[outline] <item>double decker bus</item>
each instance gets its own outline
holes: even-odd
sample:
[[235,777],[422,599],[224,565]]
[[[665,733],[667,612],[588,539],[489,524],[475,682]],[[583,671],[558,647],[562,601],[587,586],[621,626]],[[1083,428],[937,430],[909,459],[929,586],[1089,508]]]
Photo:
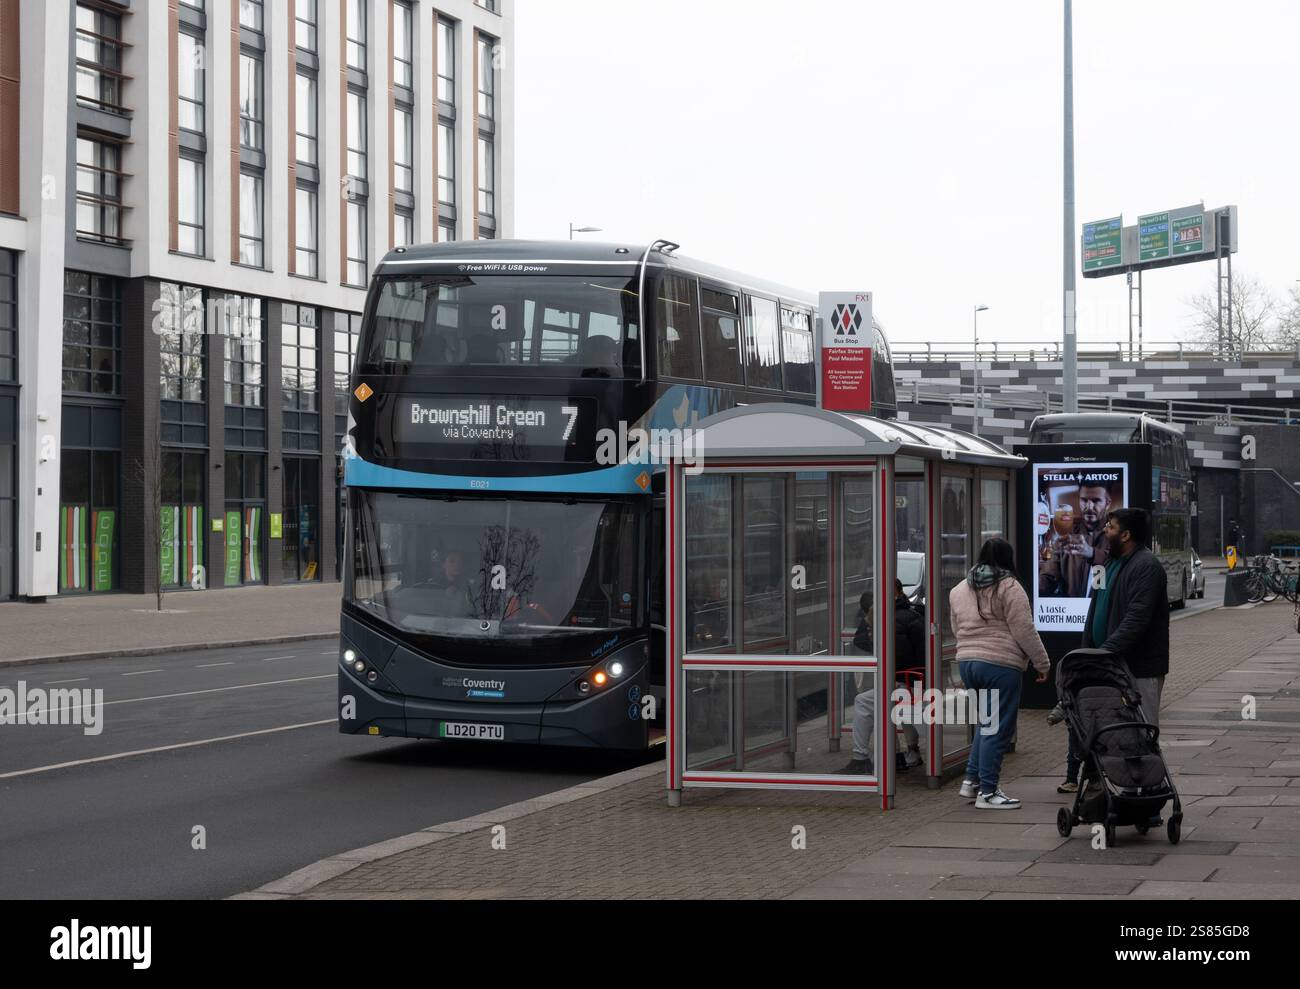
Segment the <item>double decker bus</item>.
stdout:
[[[1147,415],[1136,413],[1080,413],[1040,416],[1031,424],[1029,442],[1031,446],[1064,447],[1075,445],[1111,447],[1139,447],[1145,454],[1141,461],[1133,460],[1132,466],[1139,477],[1140,489],[1134,488],[1131,507],[1149,507],[1152,518],[1151,549],[1166,570],[1171,608],[1181,609],[1193,593],[1191,522],[1195,495],[1189,450],[1183,433]],[[1149,477],[1149,495],[1145,486]]]
[[[739,404],[815,403],[818,372],[815,299],[808,294],[677,255],[677,246],[484,241],[398,249],[378,265],[369,294],[353,379],[346,457],[346,537],[339,679],[341,732],[390,737],[469,739],[634,750],[662,741],[662,717],[647,719],[644,698],[663,695],[665,680],[663,479],[654,464],[627,455],[639,431],[680,431]],[[872,393],[880,416],[897,411],[888,340],[878,331]],[[817,505],[805,512],[816,526]]]

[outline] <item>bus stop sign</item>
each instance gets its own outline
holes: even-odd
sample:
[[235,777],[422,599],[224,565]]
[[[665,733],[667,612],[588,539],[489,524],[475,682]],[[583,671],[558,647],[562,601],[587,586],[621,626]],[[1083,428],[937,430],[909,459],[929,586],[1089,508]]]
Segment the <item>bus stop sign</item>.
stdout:
[[870,413],[872,406],[872,363],[875,340],[873,316],[873,295],[869,292],[820,293],[819,304],[822,325],[821,356],[822,378],[821,382],[822,408],[828,411]]

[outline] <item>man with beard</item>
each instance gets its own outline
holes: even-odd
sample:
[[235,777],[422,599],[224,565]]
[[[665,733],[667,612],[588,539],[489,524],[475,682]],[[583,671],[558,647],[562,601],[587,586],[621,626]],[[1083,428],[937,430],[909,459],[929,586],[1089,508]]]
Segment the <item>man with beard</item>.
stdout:
[[1079,497],[1082,526],[1072,547],[1068,584],[1071,596],[1092,597],[1092,582],[1091,575],[1095,567],[1106,565],[1110,557],[1108,542],[1105,533],[1106,520],[1112,504],[1110,490],[1105,483],[1085,479],[1079,490]]
[[[1082,648],[1107,650],[1125,660],[1141,697],[1143,715],[1149,723],[1158,725],[1162,690],[1169,668],[1169,614],[1166,571],[1146,545],[1150,535],[1150,516],[1141,509],[1122,509],[1108,513],[1105,531],[1109,556],[1104,579],[1092,599],[1083,632]],[[1077,789],[1079,758],[1071,739],[1066,782],[1057,790],[1070,793]],[[1153,818],[1152,827],[1160,822]]]
[[1072,532],[1052,538],[1040,563],[1040,595],[1088,599],[1092,594],[1092,575],[1094,568],[1105,565],[1109,557],[1104,531],[1105,519],[1112,506],[1111,494],[1107,483],[1084,476],[1079,488],[1080,517]]

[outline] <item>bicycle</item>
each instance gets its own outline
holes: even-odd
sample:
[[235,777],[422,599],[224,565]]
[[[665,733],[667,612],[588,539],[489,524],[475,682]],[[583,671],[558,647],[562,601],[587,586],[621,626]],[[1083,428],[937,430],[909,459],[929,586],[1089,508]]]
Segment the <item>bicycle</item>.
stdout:
[[1246,592],[1249,603],[1270,603],[1276,600],[1279,595],[1296,604],[1300,597],[1300,575],[1275,556],[1253,558],[1247,568]]

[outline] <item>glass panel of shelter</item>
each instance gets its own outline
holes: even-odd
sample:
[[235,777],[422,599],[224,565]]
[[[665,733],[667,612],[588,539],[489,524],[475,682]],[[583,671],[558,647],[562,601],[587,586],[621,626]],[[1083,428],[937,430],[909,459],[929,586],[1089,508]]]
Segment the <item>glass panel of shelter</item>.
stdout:
[[[953,589],[964,580],[974,564],[974,543],[972,505],[973,472],[954,468],[945,464],[940,480],[939,531],[939,609],[942,650],[938,688],[946,692],[964,689],[955,652],[958,644],[953,633],[949,605],[949,597]],[[945,763],[953,761],[971,745],[970,727],[944,725],[942,733],[942,751]]]
[[[858,599],[870,586],[874,563],[873,478],[822,473],[766,472],[759,474],[709,474],[686,478],[685,640],[688,657],[696,661],[740,655],[773,660],[863,654],[853,643],[862,623]],[[873,673],[848,674],[855,688],[846,712],[832,712],[831,699],[843,696],[843,673],[710,669],[686,669],[686,771],[824,774],[842,770],[846,761],[829,742],[833,720],[852,726],[853,699],[874,685]],[[831,545],[837,537],[854,558],[832,587]],[[843,621],[832,607],[834,594],[853,599],[847,638],[836,625]],[[844,520],[837,520],[831,505],[847,506]]]

